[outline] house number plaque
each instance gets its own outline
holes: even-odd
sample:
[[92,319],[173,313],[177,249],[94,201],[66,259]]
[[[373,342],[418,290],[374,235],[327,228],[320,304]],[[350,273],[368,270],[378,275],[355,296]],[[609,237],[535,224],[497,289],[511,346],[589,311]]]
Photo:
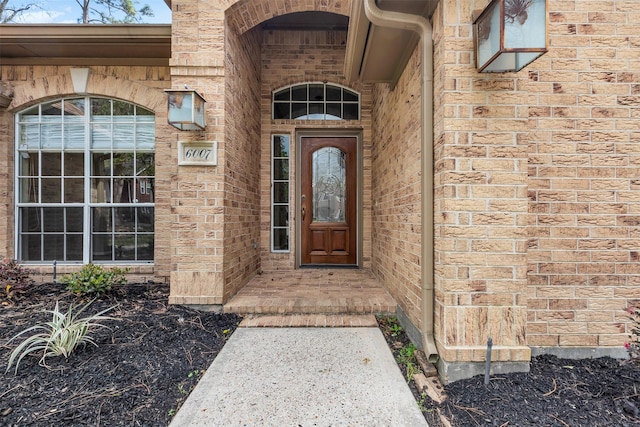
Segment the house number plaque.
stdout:
[[206,141],[204,142],[179,142],[179,165],[189,165],[212,166],[217,165],[217,141]]

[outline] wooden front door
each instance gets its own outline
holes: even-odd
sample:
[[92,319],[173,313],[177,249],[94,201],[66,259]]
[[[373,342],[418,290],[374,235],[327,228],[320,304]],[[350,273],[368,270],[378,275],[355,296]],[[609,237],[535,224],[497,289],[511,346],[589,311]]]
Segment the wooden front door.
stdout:
[[302,137],[301,142],[301,193],[299,211],[301,221],[301,265],[357,265],[357,137]]

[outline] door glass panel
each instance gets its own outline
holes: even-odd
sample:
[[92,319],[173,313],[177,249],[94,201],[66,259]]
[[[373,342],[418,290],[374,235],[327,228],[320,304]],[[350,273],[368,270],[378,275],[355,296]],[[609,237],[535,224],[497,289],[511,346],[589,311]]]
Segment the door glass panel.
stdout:
[[313,221],[320,222],[345,222],[345,214],[346,176],[346,157],[344,152],[337,148],[333,147],[323,147],[312,154],[312,191],[313,195],[312,202]]

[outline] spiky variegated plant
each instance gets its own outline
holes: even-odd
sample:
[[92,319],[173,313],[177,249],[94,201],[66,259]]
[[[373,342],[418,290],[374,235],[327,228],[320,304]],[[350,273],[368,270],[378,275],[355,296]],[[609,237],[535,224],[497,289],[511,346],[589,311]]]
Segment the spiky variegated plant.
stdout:
[[78,310],[72,303],[66,313],[60,311],[57,301],[54,310],[46,310],[53,315],[52,321],[30,327],[12,337],[9,342],[25,334],[35,331],[43,331],[30,336],[14,349],[10,356],[6,371],[7,373],[15,361],[15,372],[16,374],[21,360],[29,354],[42,351],[42,356],[39,362],[41,366],[46,366],[46,357],[63,355],[66,359],[80,345],[89,343],[98,346],[88,334],[89,329],[96,327],[108,327],[97,322],[104,320],[116,320],[112,317],[102,316],[107,312],[112,310],[115,306],[90,316],[80,318],[81,314],[88,308],[93,301],[91,301]]

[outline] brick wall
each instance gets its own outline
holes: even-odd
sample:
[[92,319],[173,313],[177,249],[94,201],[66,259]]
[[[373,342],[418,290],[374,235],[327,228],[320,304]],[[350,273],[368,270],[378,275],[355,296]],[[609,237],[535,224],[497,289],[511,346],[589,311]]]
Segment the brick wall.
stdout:
[[[464,2],[442,1],[434,17],[435,36],[436,230],[436,328],[439,347],[444,358],[482,360],[479,348],[489,336],[506,348],[509,360],[525,360],[528,354],[518,346],[621,347],[629,330],[623,308],[639,299],[638,218],[640,196],[636,185],[640,116],[639,65],[640,31],[635,23],[640,16],[640,3],[632,1],[549,1],[550,51],[520,73],[482,74],[475,72],[471,19],[473,9],[481,9],[489,2],[482,0]],[[453,355],[452,348],[465,350]]]
[[433,18],[434,38],[435,170],[434,174],[435,234],[435,326],[437,347],[444,361],[484,361],[487,339],[491,337],[494,344],[494,360],[509,361],[528,361],[531,351],[526,347],[527,233],[527,158],[528,106],[532,95],[516,86],[517,75],[478,75],[473,64],[472,11],[483,7],[487,1],[459,2],[455,0],[442,0]]
[[[13,188],[14,182],[14,114],[27,107],[44,101],[72,95],[74,94],[68,66],[34,66],[0,65],[0,80],[13,88],[14,98],[8,110],[0,112],[1,159],[0,164],[0,192],[3,202],[0,206],[0,215],[7,220],[0,227],[0,249],[3,256],[16,257],[14,245],[14,229],[15,225]],[[155,112],[156,116],[156,201],[155,208],[156,218],[161,217],[168,208],[168,201],[165,195],[170,184],[166,159],[169,155],[164,148],[169,145],[167,134],[171,128],[166,122],[167,113],[164,89],[170,87],[169,67],[123,66],[89,66],[91,70],[87,88],[88,94],[116,98],[143,106]],[[141,280],[166,280],[170,272],[169,249],[169,235],[166,227],[156,227],[155,244],[155,267],[139,266],[131,270],[132,277]],[[52,266],[39,266],[34,269],[37,281],[51,280]],[[57,272],[61,274],[77,269],[76,267],[60,267]]]
[[[194,0],[173,0],[172,5],[172,32],[171,83],[173,88],[183,88],[187,86],[200,92],[206,100],[206,127],[205,131],[191,132],[172,131],[170,148],[172,169],[170,194],[170,213],[162,219],[164,224],[170,224],[171,246],[171,289],[170,302],[181,304],[224,304],[224,217],[225,176],[227,172],[225,114],[226,103],[225,90],[225,23],[224,4]],[[218,166],[177,166],[177,141],[190,142],[201,141],[218,141]]]
[[230,119],[226,119],[224,148],[226,171],[225,175],[224,218],[224,300],[234,295],[259,269],[259,251],[253,247],[260,241],[259,211],[260,207],[260,91],[261,87],[260,78],[260,30],[256,28],[238,36],[231,28],[226,31],[225,94],[225,115]]
[[[336,129],[362,131],[363,181],[363,266],[371,267],[371,216],[370,115],[371,85],[354,84],[347,82],[343,75],[346,35],[345,31],[279,31],[271,30],[263,32],[262,49],[262,79],[261,198],[261,266],[266,271],[294,269],[295,263],[295,240],[296,202],[294,193],[296,172],[295,163],[296,149],[295,144],[296,130],[325,130]],[[345,86],[361,93],[361,121],[344,122],[309,120],[302,121],[288,120],[271,120],[272,91],[291,84],[324,81]],[[270,168],[270,143],[272,134],[288,134],[291,138],[290,167],[290,200],[291,204],[290,243],[291,253],[270,253]]]
[[640,160],[640,29],[640,3],[635,1],[550,1],[550,52],[526,72],[520,73],[515,80],[517,87],[528,91],[531,102],[527,120],[529,152],[529,208],[530,216],[528,313],[527,342],[533,346],[622,346],[630,327],[623,311],[629,303],[640,301],[640,232],[640,185],[637,179]]
[[340,0],[232,0],[219,0],[217,1],[223,8],[228,8],[229,26],[239,33],[242,33],[273,17],[285,14],[309,11],[321,11],[335,13],[345,15],[349,15],[350,5],[350,1]]
[[375,85],[372,109],[372,197],[373,201],[372,254],[372,268],[385,284],[390,293],[415,326],[421,327],[421,308],[422,296],[421,257],[422,230],[421,215],[422,198],[421,189],[421,146],[422,142],[421,109],[422,82],[421,77],[421,49],[417,47],[395,89],[391,91],[388,84]]

